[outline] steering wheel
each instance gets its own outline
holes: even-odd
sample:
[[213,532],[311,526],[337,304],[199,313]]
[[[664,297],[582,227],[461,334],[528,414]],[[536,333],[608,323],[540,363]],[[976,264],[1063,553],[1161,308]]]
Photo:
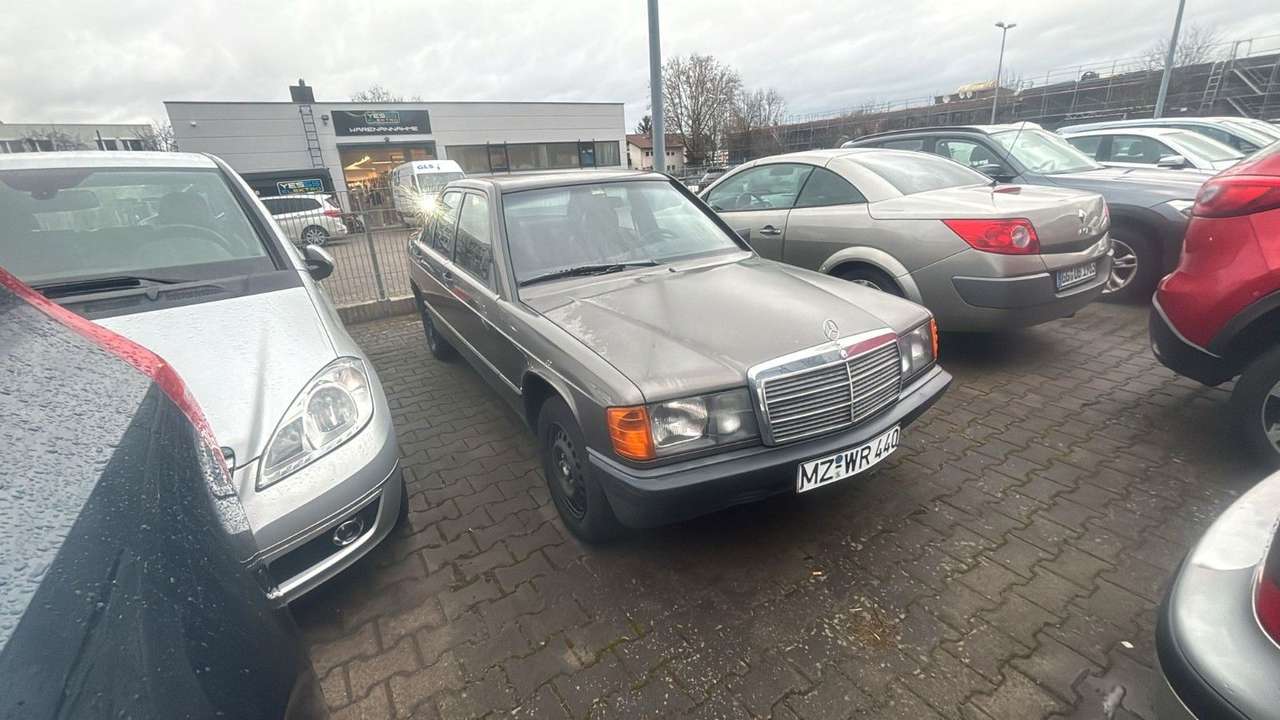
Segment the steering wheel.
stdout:
[[[767,201],[755,193],[747,191],[743,191],[735,200],[735,208],[740,208],[749,207],[755,205],[768,205]],[[743,203],[745,197],[747,203]]]
[[161,232],[167,232],[171,230],[178,230],[188,234],[188,236],[195,236],[212,241],[224,250],[230,258],[235,256],[235,250],[227,239],[211,229],[199,226],[179,223],[154,226]]

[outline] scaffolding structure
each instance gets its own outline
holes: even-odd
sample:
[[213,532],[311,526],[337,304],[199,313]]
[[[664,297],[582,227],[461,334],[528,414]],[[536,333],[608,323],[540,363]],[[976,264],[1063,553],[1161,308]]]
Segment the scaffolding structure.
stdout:
[[[1080,122],[1149,117],[1153,114],[1162,69],[1148,58],[1131,58],[1056,68],[1012,88],[1001,88],[997,119],[999,123],[1031,121],[1050,129]],[[869,134],[903,128],[987,123],[990,119],[992,86],[988,82],[984,90],[875,103],[845,110],[796,116],[777,126],[725,135],[722,154],[729,165],[772,154],[838,146],[843,142]],[[1280,119],[1280,34],[1224,43],[1211,49],[1207,61],[1174,68],[1165,109],[1165,116],[1200,116],[1229,115],[1268,119]]]

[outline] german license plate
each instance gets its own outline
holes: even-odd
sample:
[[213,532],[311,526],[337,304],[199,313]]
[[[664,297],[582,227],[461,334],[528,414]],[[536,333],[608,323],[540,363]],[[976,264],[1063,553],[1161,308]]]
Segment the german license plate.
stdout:
[[877,464],[896,450],[899,444],[900,427],[896,426],[863,445],[828,456],[803,462],[798,466],[797,483],[797,493],[802,493],[840,480],[862,472]]
[[1097,261],[1057,271],[1055,276],[1057,289],[1059,290],[1080,284],[1096,277],[1097,273]]

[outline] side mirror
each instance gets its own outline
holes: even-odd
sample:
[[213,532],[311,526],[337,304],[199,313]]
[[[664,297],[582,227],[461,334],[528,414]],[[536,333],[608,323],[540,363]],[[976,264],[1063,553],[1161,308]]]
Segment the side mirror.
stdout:
[[751,232],[750,228],[736,229],[735,231],[740,238],[750,246],[751,240]]
[[1155,165],[1160,168],[1173,169],[1183,169],[1189,167],[1190,163],[1184,156],[1175,154],[1161,157]]
[[303,256],[307,271],[314,280],[319,281],[324,279],[331,275],[336,267],[333,257],[326,251],[320,247],[313,245],[306,245],[303,249]]

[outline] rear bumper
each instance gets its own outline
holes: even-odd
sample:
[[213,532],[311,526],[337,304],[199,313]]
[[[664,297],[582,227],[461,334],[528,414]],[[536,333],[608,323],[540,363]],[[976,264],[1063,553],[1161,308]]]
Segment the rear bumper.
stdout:
[[1160,304],[1158,296],[1153,300],[1149,318],[1149,336],[1154,355],[1165,366],[1179,374],[1210,386],[1221,384],[1234,375],[1224,359],[1192,343],[1180,334],[1169,320]]
[[868,441],[896,425],[904,426],[915,420],[937,400],[948,387],[952,378],[945,370],[936,366],[921,379],[913,383],[894,405],[872,420],[845,431],[811,440],[783,446],[757,446],[655,468],[641,469],[624,465],[592,449],[588,450],[591,470],[602,486],[616,515],[623,524],[633,527],[651,527],[687,519],[739,504],[760,500],[770,496],[794,491],[798,463],[843,450]]
[[1109,254],[1097,258],[1097,275],[1088,282],[1058,291],[1054,272],[1003,278],[955,276],[951,279],[956,292],[966,307],[954,308],[944,312],[945,318],[938,322],[946,330],[995,330],[1030,326],[1070,316],[1098,298],[1102,294],[1112,264]]

